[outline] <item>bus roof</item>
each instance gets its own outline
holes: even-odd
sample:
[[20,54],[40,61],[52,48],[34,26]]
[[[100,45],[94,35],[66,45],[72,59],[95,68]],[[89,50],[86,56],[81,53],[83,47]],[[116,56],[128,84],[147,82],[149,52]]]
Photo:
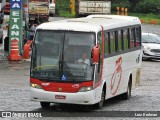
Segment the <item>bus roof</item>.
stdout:
[[101,26],[103,26],[104,30],[114,29],[115,28],[129,26],[135,25],[139,25],[141,24],[140,20],[136,17],[127,16],[113,15],[89,15],[89,16],[82,18],[67,19],[65,20],[56,21],[44,23],[38,26],[37,29],[54,30],[64,30],[73,31],[90,32],[97,32],[102,29]]

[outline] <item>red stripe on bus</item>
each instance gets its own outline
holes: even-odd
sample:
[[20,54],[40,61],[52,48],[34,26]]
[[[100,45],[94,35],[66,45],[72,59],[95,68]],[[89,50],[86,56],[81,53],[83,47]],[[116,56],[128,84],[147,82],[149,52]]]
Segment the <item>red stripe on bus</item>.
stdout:
[[57,92],[66,92],[75,93],[79,91],[81,89],[79,88],[93,86],[93,81],[78,83],[68,83],[54,82],[49,82],[41,81],[37,79],[33,78],[30,78],[30,83],[38,84],[42,86],[40,87],[44,88],[42,89],[46,91]]

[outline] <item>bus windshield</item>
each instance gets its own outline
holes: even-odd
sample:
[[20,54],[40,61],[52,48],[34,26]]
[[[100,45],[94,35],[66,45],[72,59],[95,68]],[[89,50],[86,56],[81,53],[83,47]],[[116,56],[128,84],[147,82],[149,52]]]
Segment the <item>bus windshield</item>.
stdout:
[[36,78],[42,80],[48,81],[67,82],[75,82],[88,81],[92,80],[93,76],[93,67],[91,61],[91,57],[92,47],[94,46],[95,40],[95,34],[93,33],[81,32],[73,32],[59,31],[37,30],[34,42],[33,43],[32,55],[31,70],[31,76],[32,78]]

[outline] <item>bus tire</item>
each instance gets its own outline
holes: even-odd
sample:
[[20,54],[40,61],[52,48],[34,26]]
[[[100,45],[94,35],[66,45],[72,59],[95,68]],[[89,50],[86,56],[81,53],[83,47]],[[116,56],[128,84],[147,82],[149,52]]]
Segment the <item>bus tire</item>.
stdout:
[[128,84],[127,91],[127,92],[123,94],[123,99],[126,100],[130,99],[131,97],[131,91],[132,85],[132,81],[130,80]]
[[50,107],[50,103],[48,102],[40,102],[41,107],[44,109],[46,109]]
[[96,109],[101,109],[103,107],[105,100],[105,89],[103,89],[101,94],[101,98],[100,102],[96,103],[95,106]]

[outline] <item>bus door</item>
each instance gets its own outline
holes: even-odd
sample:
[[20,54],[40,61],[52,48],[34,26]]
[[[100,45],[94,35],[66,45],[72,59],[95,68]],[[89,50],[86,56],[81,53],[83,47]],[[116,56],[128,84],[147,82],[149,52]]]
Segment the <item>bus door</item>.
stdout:
[[104,47],[104,43],[103,45],[104,41],[103,37],[104,39],[104,34],[103,30],[99,32],[98,31],[97,38],[97,46],[99,46],[99,54],[98,63],[96,64],[94,64],[94,83],[95,87],[99,87],[96,89],[96,98],[100,98],[101,93],[102,89],[103,86],[101,86],[102,84],[102,75],[103,65],[104,53],[103,49]]

